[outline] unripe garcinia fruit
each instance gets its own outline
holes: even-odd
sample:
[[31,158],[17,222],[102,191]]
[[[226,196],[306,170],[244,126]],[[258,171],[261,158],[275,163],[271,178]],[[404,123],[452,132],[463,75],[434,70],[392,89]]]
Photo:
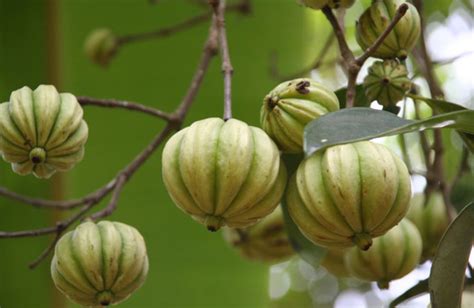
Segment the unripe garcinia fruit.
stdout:
[[0,151],[5,161],[12,163],[13,171],[21,175],[33,173],[37,178],[48,178],[57,171],[67,171],[83,158],[84,148],[88,135],[88,127],[83,118],[83,111],[75,96],[69,93],[58,93],[54,86],[46,85],[41,85],[33,92],[28,86],[12,92],[9,102],[0,104]]
[[118,41],[116,37],[110,29],[102,28],[101,29],[97,29],[90,33],[86,40],[84,48],[86,54],[91,61],[101,66],[106,67],[110,61],[117,51],[118,45]]
[[420,232],[423,242],[423,249],[421,263],[433,257],[436,251],[438,244],[447,228],[450,222],[446,209],[443,197],[442,192],[438,191],[432,191],[426,199],[424,194],[418,194],[414,195],[410,203],[410,208],[406,217],[413,222]]
[[345,254],[348,252],[348,249],[342,248],[343,249],[331,248],[327,250],[326,254],[321,261],[321,266],[323,267],[330,273],[337,277],[343,278],[344,277],[349,277],[350,273],[347,268],[344,261]]
[[148,259],[144,240],[140,233],[134,228],[125,224],[117,222],[102,221],[96,224],[90,221],[81,224],[73,231],[67,233],[60,239],[55,248],[55,253],[51,265],[51,275],[56,286],[68,299],[85,306],[104,306],[118,303],[126,299],[145,282],[148,270]]
[[310,79],[302,78],[281,83],[266,96],[261,111],[260,121],[263,129],[276,143],[283,152],[298,153],[303,152],[303,135],[306,124],[315,119],[329,112],[339,110],[339,101],[334,93],[320,84]]
[[208,118],[194,123],[189,127],[183,129],[170,138],[163,151],[162,163],[163,169],[163,180],[167,190],[177,206],[196,220],[206,225],[209,230],[214,231],[225,225],[236,228],[242,228],[250,226],[273,211],[279,203],[286,184],[286,170],[280,159],[279,152],[275,144],[262,130],[235,119],[231,119],[225,122],[218,118]]
[[399,222],[405,215],[408,208],[411,192],[410,179],[407,168],[401,159],[383,145],[366,141],[349,144],[334,146],[314,154],[304,160],[290,180],[286,198],[290,215],[299,228],[306,237],[317,244],[328,247],[348,247],[355,244],[363,250],[367,250],[372,243],[372,239],[382,235]]
[[285,225],[281,208],[277,207],[273,212],[254,225],[247,228],[240,229],[226,228],[223,229],[223,234],[226,241],[239,250],[242,256],[251,260],[274,263],[284,261],[294,255],[294,251],[290,243],[285,229]]
[[383,33],[395,15],[398,7],[405,2],[408,6],[408,10],[405,14],[376,50],[372,54],[372,56],[384,59],[389,58],[396,58],[405,59],[416,43],[420,35],[421,27],[419,15],[416,8],[411,4],[402,0],[375,0],[372,4],[361,16],[356,25],[356,39],[363,50],[365,50],[374,43],[379,36]]
[[407,219],[403,219],[399,224],[382,236],[375,239],[372,247],[367,251],[361,251],[355,247],[349,250],[345,256],[345,263],[349,271],[353,276],[363,280],[372,281],[376,281],[381,289],[385,289],[389,287],[389,281],[401,278],[411,272],[418,264],[420,260],[422,248],[422,241],[418,229]]

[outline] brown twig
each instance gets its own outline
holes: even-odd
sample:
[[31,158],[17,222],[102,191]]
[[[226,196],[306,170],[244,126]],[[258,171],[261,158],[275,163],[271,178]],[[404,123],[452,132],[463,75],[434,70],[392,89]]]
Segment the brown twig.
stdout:
[[224,114],[223,118],[226,121],[232,117],[232,100],[231,96],[232,84],[233,67],[231,63],[230,55],[228,45],[226,29],[225,18],[226,0],[219,0],[218,3],[218,7],[216,13],[216,17],[218,22],[219,44],[222,60],[222,72],[224,76]]

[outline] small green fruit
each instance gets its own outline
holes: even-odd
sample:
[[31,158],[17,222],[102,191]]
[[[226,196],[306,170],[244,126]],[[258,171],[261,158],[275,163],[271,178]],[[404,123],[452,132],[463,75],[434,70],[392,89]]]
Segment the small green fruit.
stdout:
[[285,229],[285,225],[281,208],[277,207],[273,212],[254,225],[247,228],[240,229],[224,228],[224,239],[231,245],[239,250],[242,256],[248,259],[257,261],[273,263],[282,262],[294,255],[294,251],[290,243]]
[[265,97],[261,111],[260,121],[263,129],[277,144],[281,151],[292,153],[301,153],[303,150],[303,135],[305,126],[311,121],[318,118],[326,113],[339,110],[339,103],[338,99],[334,93],[322,85],[310,79],[302,78],[281,83],[275,88]]
[[407,168],[401,159],[396,156],[391,150],[380,144],[364,141],[356,143],[334,146],[322,151],[317,152],[304,160],[290,180],[286,197],[289,212],[294,221],[305,236],[316,244],[327,247],[341,248],[356,245],[365,251],[371,246],[373,238],[383,235],[403,218],[407,212],[411,194],[411,184]]
[[84,157],[84,146],[88,137],[88,127],[83,118],[83,111],[75,96],[69,93],[58,93],[54,86],[48,85],[41,85],[33,91],[28,86],[12,92],[9,102],[0,104],[0,151],[4,160],[12,164],[13,171],[21,175],[33,173],[37,178],[48,178],[57,171],[66,171],[70,169]]
[[372,247],[367,251],[361,251],[356,248],[350,249],[345,256],[345,263],[350,273],[355,277],[364,280],[377,282],[380,288],[387,289],[390,281],[401,278],[411,272],[418,264],[420,260],[422,248],[422,241],[418,229],[407,219],[403,219],[400,223],[385,234],[375,239]]
[[423,242],[422,262],[432,258],[436,252],[438,244],[447,228],[450,223],[443,197],[442,192],[438,191],[434,191],[429,194],[427,199],[424,194],[417,194],[412,197],[409,210],[406,217],[413,222],[420,232]]
[[274,210],[279,203],[286,185],[286,170],[280,159],[279,152],[275,144],[262,130],[235,119],[231,119],[225,122],[218,118],[208,118],[194,123],[189,127],[183,129],[170,138],[163,149],[162,166],[163,180],[167,190],[177,206],[196,220],[205,225],[211,231],[215,231],[225,225],[236,228],[243,228],[254,224]]
[[73,231],[66,233],[57,243],[54,256],[51,265],[51,274],[56,287],[67,297],[74,302],[84,306],[105,306],[122,302],[127,298],[144,283],[148,272],[148,259],[144,240],[140,233],[134,228],[125,224],[117,222],[102,221],[96,224],[89,221],[81,224]]
[[404,65],[395,60],[387,60],[383,61],[378,61],[372,64],[368,71],[368,74],[364,80],[364,84],[363,84],[368,101],[376,101],[385,107],[395,106],[397,102],[403,99],[405,95],[411,88],[411,82],[408,76],[408,71]]
[[414,48],[421,33],[421,28],[420,17],[415,7],[411,4],[403,0],[374,0],[372,4],[361,16],[356,25],[356,37],[357,41],[363,50],[365,50],[374,43],[377,39],[385,30],[393,19],[399,6],[405,3],[408,7],[407,11],[391,32],[387,36],[377,50],[373,52],[372,56],[384,59],[396,58],[405,59],[410,51]]
[[97,29],[90,33],[86,40],[85,45],[85,52],[88,57],[92,62],[104,67],[108,65],[110,61],[116,53],[118,49],[118,41],[116,37],[110,29],[103,28]]

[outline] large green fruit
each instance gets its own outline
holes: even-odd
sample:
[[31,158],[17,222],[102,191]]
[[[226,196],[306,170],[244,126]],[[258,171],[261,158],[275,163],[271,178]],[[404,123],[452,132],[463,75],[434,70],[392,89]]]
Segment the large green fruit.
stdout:
[[145,282],[148,270],[148,259],[144,240],[140,233],[134,228],[125,224],[117,222],[102,221],[96,224],[88,221],[81,224],[73,231],[68,232],[60,239],[55,248],[55,253],[51,265],[51,275],[56,286],[68,299],[85,306],[105,306],[118,303],[126,299]]
[[277,207],[273,212],[254,225],[247,228],[240,229],[224,228],[224,237],[227,242],[239,250],[242,256],[248,259],[265,262],[275,263],[284,261],[294,255],[294,251],[290,243],[285,229],[285,225],[281,208]]
[[377,50],[373,52],[372,56],[385,59],[388,58],[396,58],[405,59],[416,44],[419,37],[421,29],[420,18],[416,8],[411,4],[402,0],[375,0],[372,4],[361,16],[356,25],[356,37],[359,44],[364,51],[374,43],[379,36],[383,33],[395,15],[398,7],[405,2],[408,6],[408,10],[384,40]]
[[206,225],[209,230],[214,231],[225,225],[236,228],[242,228],[250,226],[273,211],[279,203],[286,184],[286,170],[280,159],[279,152],[275,144],[262,130],[235,119],[231,119],[225,122],[218,118],[208,118],[194,123],[189,127],[180,131],[170,138],[165,146],[162,159],[163,173],[163,180],[167,190],[177,206],[196,220]]
[[325,268],[328,272],[339,278],[349,277],[351,275],[346,266],[344,261],[346,252],[347,253],[348,249],[344,248],[340,249],[335,248],[331,248],[327,250],[326,254],[321,261],[321,266]]
[[369,249],[373,238],[384,234],[404,217],[408,209],[411,191],[410,178],[405,164],[391,151],[383,145],[364,141],[355,143],[335,146],[316,153],[305,159],[299,166],[296,172],[291,178],[287,192],[287,202],[290,215],[304,235],[317,244],[328,247],[348,247],[355,244],[364,250]]
[[4,160],[12,164],[13,171],[21,175],[33,173],[37,178],[48,178],[57,171],[67,171],[83,158],[84,148],[88,135],[88,127],[83,118],[83,111],[75,96],[69,93],[58,93],[54,86],[46,85],[41,85],[33,91],[29,88],[25,87],[12,92],[9,102],[0,104],[0,151]]
[[299,3],[310,8],[318,10],[323,8],[325,6],[329,4],[327,3],[331,0],[297,0]]
[[260,121],[263,129],[277,144],[280,149],[285,152],[296,153],[301,153],[303,150],[303,135],[305,126],[311,121],[329,112],[339,110],[339,101],[334,93],[322,85],[310,79],[302,78],[281,83],[275,88],[265,97],[261,111]]
[[422,241],[418,229],[407,219],[403,219],[400,223],[389,231],[384,235],[375,239],[372,247],[367,251],[361,251],[355,248],[350,249],[345,256],[345,263],[350,273],[354,276],[360,279],[370,281],[376,281],[380,288],[385,289],[389,287],[389,281],[401,278],[411,272],[418,264],[420,260],[422,248]]
[[396,105],[396,103],[403,99],[405,95],[411,88],[411,82],[408,76],[408,71],[404,65],[395,60],[386,60],[384,61],[379,61],[375,62],[369,67],[368,72],[363,84],[367,98],[370,102],[376,100],[377,102],[385,107],[392,107]]
[[85,42],[84,49],[85,53],[92,62],[104,67],[108,65],[110,61],[117,51],[119,46],[119,42],[114,34],[110,29],[105,28],[101,28],[95,30],[90,33]]
[[418,194],[414,195],[410,203],[410,208],[407,214],[407,218],[413,222],[420,232],[423,242],[422,262],[433,257],[437,249],[438,244],[447,228],[450,223],[443,197],[442,191],[432,191],[429,195],[427,199],[424,194]]

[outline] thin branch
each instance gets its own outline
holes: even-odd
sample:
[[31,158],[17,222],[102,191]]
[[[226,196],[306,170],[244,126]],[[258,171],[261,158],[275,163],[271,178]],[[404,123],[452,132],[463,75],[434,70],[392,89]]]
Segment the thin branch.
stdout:
[[119,196],[127,180],[126,176],[125,175],[121,175],[118,179],[115,187],[113,192],[111,200],[106,208],[90,216],[92,220],[97,220],[110,215],[114,212],[115,208],[116,209],[119,198]]
[[224,114],[223,118],[226,121],[232,117],[232,97],[231,99],[232,82],[233,68],[231,62],[228,45],[226,30],[225,20],[225,16],[226,0],[220,0],[219,3],[216,16],[218,22],[219,44],[220,49],[222,57],[222,70],[224,77]]
[[385,39],[390,33],[397,24],[406,13],[409,7],[406,3],[402,3],[398,8],[395,15],[387,27],[384,31],[374,42],[371,46],[366,49],[366,50],[361,56],[356,59],[357,65],[358,63],[361,67],[369,57],[378,49]]
[[88,105],[110,108],[121,108],[129,110],[136,111],[151,115],[168,121],[172,119],[170,114],[155,108],[151,107],[141,104],[133,102],[120,100],[108,99],[101,99],[83,96],[78,96],[77,98],[79,102],[82,106],[90,106]]
[[329,6],[325,6],[322,11],[332,26],[339,45],[339,48],[341,52],[341,55],[345,60],[348,65],[351,65],[355,60],[354,54],[352,52],[349,47],[344,34],[344,31],[341,26],[336,17]]

